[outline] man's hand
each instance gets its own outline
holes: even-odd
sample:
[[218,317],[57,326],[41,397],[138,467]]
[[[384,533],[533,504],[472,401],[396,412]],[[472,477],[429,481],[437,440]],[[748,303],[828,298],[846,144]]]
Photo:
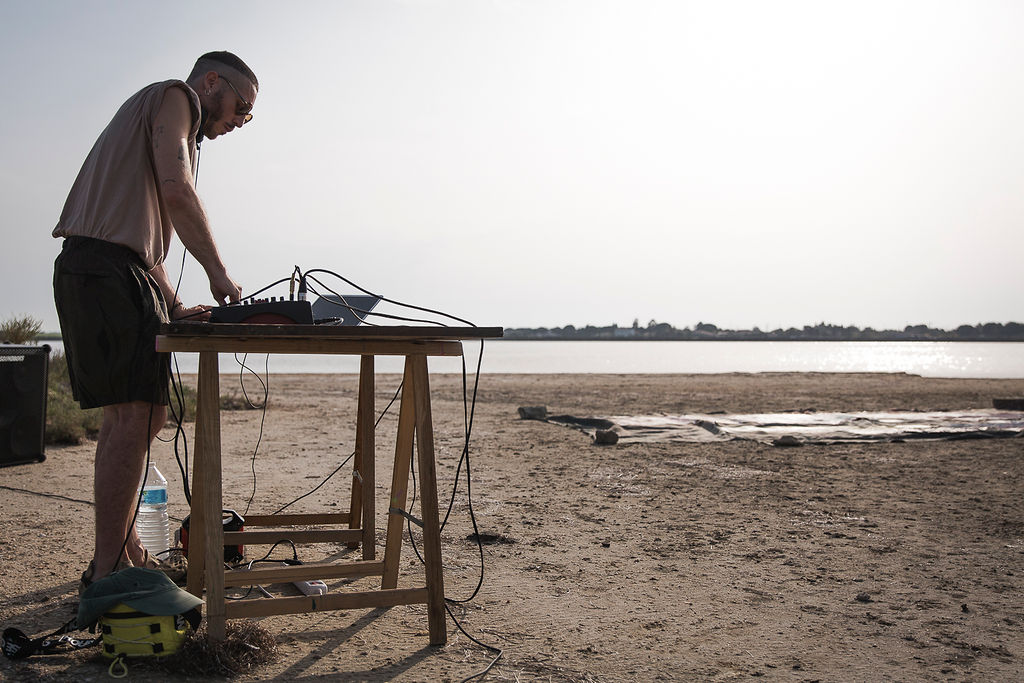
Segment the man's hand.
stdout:
[[210,306],[199,305],[191,307],[186,307],[180,304],[171,311],[170,316],[172,320],[205,321],[209,319],[211,315],[209,311]]
[[228,303],[233,303],[239,301],[242,291],[241,287],[230,278],[225,271],[218,276],[210,278],[211,292],[215,300],[222,306]]

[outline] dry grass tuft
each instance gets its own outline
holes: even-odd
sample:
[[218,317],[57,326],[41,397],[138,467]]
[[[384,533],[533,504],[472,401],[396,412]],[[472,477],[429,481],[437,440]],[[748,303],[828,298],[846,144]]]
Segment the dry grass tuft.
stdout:
[[252,670],[256,667],[275,661],[278,655],[276,638],[263,627],[251,621],[229,621],[226,626],[226,639],[222,642],[211,645],[208,640],[206,626],[202,626],[197,632],[192,632],[175,656],[176,661],[175,671],[184,675],[233,677]]
[[5,342],[15,344],[28,344],[34,341],[40,333],[42,329],[42,322],[30,316],[14,317],[6,320],[0,321],[0,342]]

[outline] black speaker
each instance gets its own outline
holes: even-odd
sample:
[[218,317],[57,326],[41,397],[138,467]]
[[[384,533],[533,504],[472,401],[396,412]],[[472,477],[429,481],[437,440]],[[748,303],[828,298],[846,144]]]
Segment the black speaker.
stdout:
[[45,461],[44,437],[45,433],[48,369],[50,347],[46,345],[39,346],[0,344],[0,467]]

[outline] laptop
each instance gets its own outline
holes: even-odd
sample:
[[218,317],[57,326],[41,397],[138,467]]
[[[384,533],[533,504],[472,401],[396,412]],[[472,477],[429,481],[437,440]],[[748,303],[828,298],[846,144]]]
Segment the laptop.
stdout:
[[315,324],[322,325],[355,326],[360,324],[379,302],[381,297],[370,295],[331,295],[319,296],[312,306],[312,313]]

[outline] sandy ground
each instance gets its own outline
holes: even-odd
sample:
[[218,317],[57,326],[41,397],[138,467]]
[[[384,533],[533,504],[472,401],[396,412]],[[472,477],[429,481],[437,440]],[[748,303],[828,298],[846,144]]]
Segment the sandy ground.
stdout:
[[[488,535],[483,586],[472,602],[452,609],[469,635],[505,651],[485,680],[617,681],[767,679],[802,681],[951,680],[999,681],[1024,679],[1024,439],[873,443],[780,448],[749,442],[596,446],[577,430],[517,418],[517,406],[538,405],[573,415],[807,410],[945,410],[991,407],[992,398],[1024,396],[1024,380],[943,380],[901,375],[755,374],[751,375],[485,375],[481,378],[471,449],[472,505],[481,532]],[[76,610],[76,583],[91,554],[91,445],[51,449],[44,463],[0,469],[0,624],[38,635],[63,623]],[[314,487],[351,452],[354,440],[355,376],[271,376],[269,404],[255,461],[262,412],[253,410],[224,413],[225,503],[243,511],[256,483],[251,512],[271,512]],[[458,681],[481,670],[492,657],[451,625],[446,647],[429,647],[424,609],[414,606],[261,619],[281,644],[278,661],[242,676],[241,680]],[[442,505],[451,494],[464,432],[461,377],[440,374],[431,379]],[[463,467],[462,484],[443,534],[446,592],[451,598],[469,597],[478,582],[480,564],[469,518]],[[103,681],[106,665],[92,653],[11,662],[0,657],[0,679]],[[397,408],[390,409],[378,428],[378,540],[382,538]],[[349,467],[290,511],[313,511],[347,507]],[[171,514],[181,519],[187,513],[172,445],[158,444],[152,457],[171,482]],[[399,586],[422,585],[423,569],[406,542]],[[351,556],[342,546],[303,546],[301,560]],[[379,375],[377,406],[382,411],[399,383],[396,375]],[[168,674],[134,666],[129,680],[167,680]],[[222,392],[237,391],[238,378],[223,377]]]

